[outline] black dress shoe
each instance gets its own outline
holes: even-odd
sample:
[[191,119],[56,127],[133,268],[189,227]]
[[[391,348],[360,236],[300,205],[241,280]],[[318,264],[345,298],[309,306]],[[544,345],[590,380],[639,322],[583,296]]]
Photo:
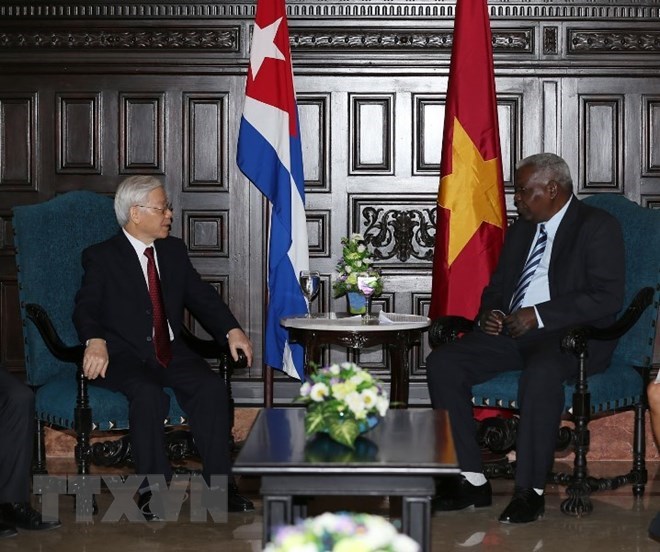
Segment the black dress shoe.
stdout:
[[139,495],[137,503],[138,507],[146,521],[161,521],[162,519],[158,514],[158,512],[162,512],[162,508],[159,509],[157,504],[155,504],[155,498],[151,491],[147,491]]
[[29,502],[20,502],[18,503],[5,503],[0,506],[0,518],[5,522],[19,529],[36,531],[43,530],[48,530],[57,528],[61,526],[60,520],[46,521],[43,520],[41,514],[34,509]]
[[519,487],[515,487],[514,495],[511,501],[499,517],[499,521],[503,523],[527,523],[535,521],[543,516],[545,503],[543,494],[539,495],[533,488],[526,489]]
[[0,539],[5,538],[13,537],[17,535],[17,532],[16,528],[10,525],[4,523],[0,523]]
[[253,503],[248,499],[239,494],[238,488],[232,480],[228,487],[228,512],[249,512],[255,510]]
[[456,478],[452,478],[442,483],[438,486],[437,495],[432,502],[432,509],[435,511],[447,511],[460,510],[472,507],[478,508],[492,505],[492,489],[489,481],[479,486],[472,485],[462,476]]

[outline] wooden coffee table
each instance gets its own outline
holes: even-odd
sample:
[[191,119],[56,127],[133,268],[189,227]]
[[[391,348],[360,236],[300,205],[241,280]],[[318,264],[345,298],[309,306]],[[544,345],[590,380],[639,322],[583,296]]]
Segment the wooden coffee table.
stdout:
[[[389,410],[385,418],[373,429],[358,439],[354,450],[338,445],[324,435],[306,438],[304,431],[304,408],[272,408],[260,412],[234,464],[233,473],[261,477],[261,493],[263,500],[263,543],[268,542],[278,526],[289,525],[306,516],[306,505],[295,501],[295,497],[330,496],[399,496],[402,502],[402,531],[419,543],[423,551],[431,550],[431,500],[435,491],[435,476],[459,473],[448,417],[445,411],[428,409]],[[351,510],[351,503],[347,501],[346,510]]]

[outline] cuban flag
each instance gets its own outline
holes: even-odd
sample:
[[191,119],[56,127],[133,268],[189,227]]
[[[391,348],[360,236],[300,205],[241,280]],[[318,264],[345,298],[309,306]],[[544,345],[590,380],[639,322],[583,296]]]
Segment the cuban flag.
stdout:
[[304,379],[302,346],[288,343],[288,332],[279,324],[282,317],[307,313],[307,306],[298,281],[300,271],[309,269],[308,243],[304,205],[304,183],[301,144],[289,43],[289,37],[284,0],[258,0],[246,86],[245,105],[240,125],[237,149],[237,164],[246,177],[266,196],[271,205],[268,271],[268,284],[269,296],[265,335],[265,363],[298,379]]

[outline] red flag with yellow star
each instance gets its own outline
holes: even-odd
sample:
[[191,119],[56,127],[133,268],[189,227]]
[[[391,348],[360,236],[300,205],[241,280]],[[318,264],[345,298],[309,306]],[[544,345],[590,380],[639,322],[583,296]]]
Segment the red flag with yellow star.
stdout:
[[445,115],[437,214],[436,236],[430,316],[457,315],[474,318],[478,311],[482,291],[495,267],[503,242],[506,220],[490,26],[486,0],[458,0],[457,4]]

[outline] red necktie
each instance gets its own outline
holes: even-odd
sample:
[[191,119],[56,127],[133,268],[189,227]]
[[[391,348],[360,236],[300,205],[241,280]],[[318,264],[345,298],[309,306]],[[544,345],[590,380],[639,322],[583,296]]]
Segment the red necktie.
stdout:
[[145,249],[144,254],[148,258],[147,267],[147,271],[149,294],[152,302],[154,334],[153,336],[154,346],[157,360],[166,368],[172,357],[167,321],[158,273],[154,258],[154,251],[152,246]]

